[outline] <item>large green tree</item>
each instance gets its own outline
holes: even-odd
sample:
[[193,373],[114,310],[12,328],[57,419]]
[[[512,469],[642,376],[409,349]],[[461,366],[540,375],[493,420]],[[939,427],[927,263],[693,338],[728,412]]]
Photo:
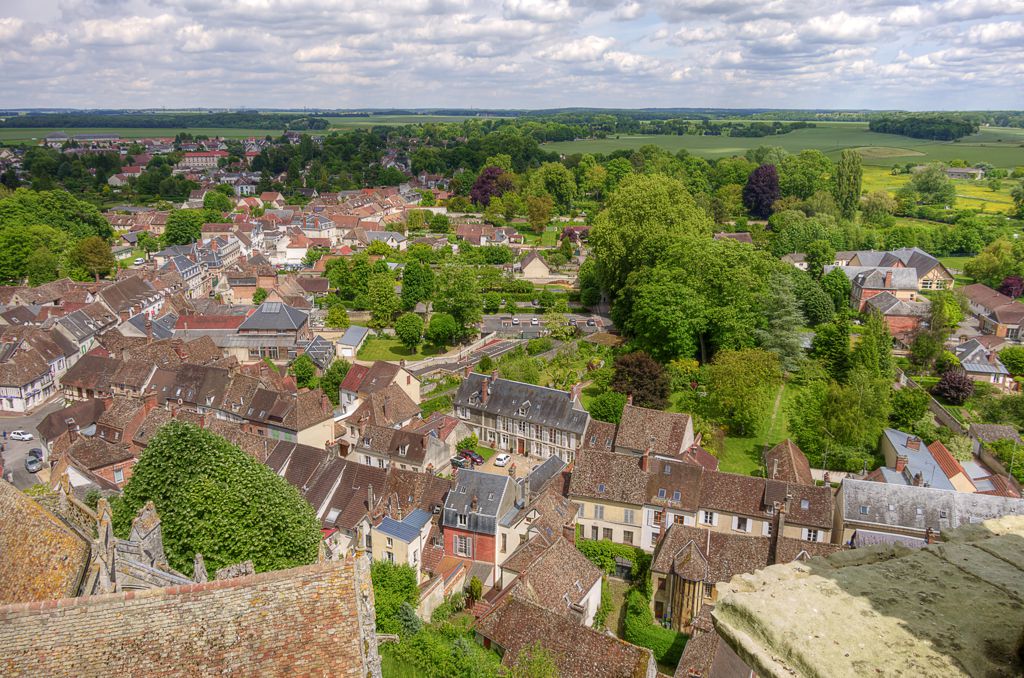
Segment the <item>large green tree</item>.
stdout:
[[0,200],[0,229],[19,228],[40,225],[45,225],[68,234],[75,240],[91,236],[109,238],[113,232],[109,224],[96,207],[90,203],[80,200],[63,190],[47,191],[37,191],[21,188]]
[[434,306],[435,311],[448,314],[455,320],[463,334],[468,333],[471,325],[480,321],[482,317],[483,298],[480,292],[476,274],[472,268],[465,266],[449,265],[442,269],[436,279],[436,288]]
[[832,161],[819,150],[811,149],[802,151],[798,154],[786,156],[779,165],[779,183],[782,194],[788,196],[793,196],[803,199],[809,198],[817,192],[826,189],[831,176],[835,171]]
[[852,219],[855,215],[858,204],[860,200],[863,172],[861,157],[859,153],[852,149],[844,149],[841,154],[840,159],[836,167],[836,178],[834,188],[834,196],[841,215],[845,219]]
[[630,272],[657,262],[673,239],[685,235],[710,235],[712,220],[696,203],[682,182],[662,175],[646,175],[628,174],[609,197],[604,210],[598,216],[590,232],[589,243],[596,261],[596,274],[602,288],[614,296],[624,287]]
[[79,241],[70,254],[70,264],[83,270],[93,277],[98,282],[101,276],[106,276],[116,267],[117,263],[113,255],[109,244],[104,239],[97,236],[90,236]]
[[371,326],[378,329],[390,326],[395,314],[401,309],[401,303],[394,289],[395,285],[394,280],[388,272],[372,273],[368,280],[368,288],[367,292],[371,314]]
[[803,355],[800,329],[806,322],[795,294],[792,278],[780,271],[771,278],[773,293],[765,300],[763,309],[766,320],[764,326],[755,329],[755,336],[762,349],[776,355],[782,369],[788,372],[796,370]]
[[339,405],[340,393],[340,385],[347,374],[351,366],[348,361],[339,358],[334,360],[321,377],[319,383],[320,388],[335,406]]
[[712,363],[705,368],[705,382],[708,388],[708,395],[706,405],[709,417],[726,425],[732,433],[742,436],[754,435],[758,423],[763,420],[771,405],[776,391],[782,380],[782,373],[778,357],[775,353],[759,349],[743,349],[738,351],[724,350],[719,352]]
[[148,501],[153,501],[161,520],[164,545],[171,567],[187,574],[192,574],[195,553],[202,553],[209,571],[251,559],[257,572],[284,569],[314,562],[322,535],[314,510],[295,488],[264,465],[223,438],[203,429],[174,420],[157,431],[141,455],[121,498],[113,502],[115,526],[118,537],[127,537],[135,514]]
[[414,351],[419,346],[423,339],[424,323],[422,317],[414,313],[408,312],[402,315],[396,320],[394,328],[396,336],[409,351]]
[[428,264],[414,260],[407,263],[403,269],[401,298],[403,307],[407,310],[411,310],[420,302],[429,301],[434,291],[434,275]]

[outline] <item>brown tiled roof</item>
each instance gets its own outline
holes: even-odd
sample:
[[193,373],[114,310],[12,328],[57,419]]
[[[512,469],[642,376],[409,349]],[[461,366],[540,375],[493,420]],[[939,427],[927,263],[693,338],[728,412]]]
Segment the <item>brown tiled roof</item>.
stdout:
[[[0,577],[0,605],[66,598],[77,595],[81,581],[90,560],[90,545],[85,539],[65,523],[5,480],[0,479]],[[41,675],[38,668],[29,667],[25,675]],[[0,616],[0,635],[9,623]],[[7,655],[15,649],[6,643],[3,654]],[[4,673],[11,671],[11,667],[5,663]]]
[[376,361],[369,367],[357,370],[358,365],[353,365],[342,384],[341,388],[364,395],[370,394],[385,388],[391,383],[401,368],[399,365],[382,361]]
[[301,391],[294,397],[295,403],[295,431],[301,431],[327,420],[333,418],[333,409],[321,391],[317,390]]
[[501,566],[503,570],[517,574],[522,573],[543,554],[547,551],[552,543],[544,536],[539,534],[522,543],[505,559]]
[[649,650],[632,645],[613,636],[599,632],[565,616],[548,611],[537,605],[508,595],[505,600],[478,621],[476,631],[502,648],[504,652],[502,663],[509,667],[515,665],[521,651],[539,643],[550,655],[561,678],[634,678],[647,675],[649,666],[653,670],[653,657]]
[[552,612],[572,616],[573,611],[570,605],[580,605],[592,587],[601,580],[601,571],[592,563],[570,542],[559,534],[548,548],[531,563],[526,568],[509,587],[509,594],[538,605]]
[[153,369],[153,364],[150,362],[131,360],[121,362],[121,365],[111,377],[111,384],[138,390],[145,386]]
[[711,453],[699,445],[695,445],[683,452],[678,458],[688,463],[701,466],[706,470],[713,471],[717,471],[719,467],[719,460]]
[[[649,461],[649,472],[646,490],[646,503],[694,512],[698,508],[702,491],[703,467],[682,461],[670,461],[664,458],[654,458]],[[679,499],[675,500],[675,492],[679,492]]]
[[814,480],[811,474],[809,463],[806,457],[796,444],[787,439],[774,447],[765,454],[765,466],[769,477],[776,480],[807,485],[814,485]]
[[456,427],[461,423],[459,419],[441,412],[433,412],[425,419],[412,421],[404,428],[414,432],[427,434],[435,432],[438,438],[443,441],[447,440]]
[[162,408],[156,408],[149,412],[133,436],[133,442],[144,447],[152,437],[163,425],[169,422],[172,418],[170,411]]
[[98,418],[97,423],[118,429],[123,429],[134,417],[142,407],[142,403],[137,399],[119,396],[115,396],[110,407]]
[[811,527],[830,528],[832,524],[833,500],[830,488],[810,486],[726,473],[717,472],[705,474],[701,493],[700,508],[766,519],[773,504],[765,501],[784,500],[787,493],[792,496],[790,511],[786,522]]
[[940,441],[936,440],[927,447],[933,458],[948,479],[960,474],[967,475],[960,464]]
[[113,358],[95,355],[90,353],[81,357],[61,378],[61,385],[106,392],[109,391],[112,377],[123,365],[123,361]]
[[616,430],[616,424],[601,421],[591,418],[584,433],[580,452],[592,450],[602,452],[612,451],[614,445]]
[[352,558],[292,569],[148,591],[132,591],[0,609],[0,640],[3,644],[5,673],[15,675],[216,675],[239,674],[285,675],[302,674],[359,677],[366,676],[358,599],[362,590]]
[[1022,441],[1015,427],[1008,425],[986,424],[971,424],[969,431],[972,436],[984,443],[990,443],[1005,439],[1013,440],[1019,444]]
[[80,428],[85,428],[95,423],[104,411],[104,400],[92,398],[73,403],[69,406],[47,414],[37,426],[37,430],[42,440],[51,442],[68,430],[68,419],[74,419],[74,425]]
[[104,468],[132,459],[134,455],[125,445],[109,443],[97,436],[92,437],[81,437],[74,442],[67,451],[68,455],[88,470],[96,470]]
[[383,389],[371,392],[353,414],[351,420],[360,424],[367,423],[382,426],[392,426],[417,416],[420,412],[420,407],[396,384],[390,384]]
[[210,336],[202,336],[187,342],[184,347],[184,358],[185,362],[196,364],[205,365],[211,364],[224,357],[222,350],[218,347]]
[[49,366],[34,350],[18,350],[12,357],[0,364],[0,386],[22,387],[46,375],[49,371]]
[[680,450],[690,418],[688,414],[674,413],[629,405],[625,405],[619,425],[615,445],[639,451],[651,449],[654,454],[677,454]]
[[[713,629],[706,632],[694,635],[687,643],[674,674],[674,678],[745,678],[753,673],[743,661],[722,639]],[[713,606],[704,606],[703,610]]]
[[415,509],[419,508],[432,513],[435,507],[444,505],[445,497],[451,486],[451,481],[431,474],[399,469],[393,465],[387,468],[386,484],[383,489],[377,491],[380,498],[379,507],[384,509],[387,515],[387,500],[391,499],[391,517],[398,519],[396,511],[400,511],[403,516]]
[[634,456],[609,452],[591,452],[576,458],[569,489],[570,496],[579,496],[611,502],[618,502],[630,504],[642,504],[646,501],[647,475],[640,469],[640,458]]

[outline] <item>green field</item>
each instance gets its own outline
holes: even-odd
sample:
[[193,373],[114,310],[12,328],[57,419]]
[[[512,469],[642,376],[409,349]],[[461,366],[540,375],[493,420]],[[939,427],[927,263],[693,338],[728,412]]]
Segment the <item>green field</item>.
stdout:
[[868,132],[867,123],[817,123],[816,128],[802,129],[778,136],[755,138],[677,135],[623,135],[613,138],[550,143],[542,145],[545,150],[564,154],[581,153],[607,153],[621,149],[635,149],[651,143],[673,152],[685,149],[696,155],[711,159],[742,154],[749,149],[764,145],[777,145],[791,152],[807,149],[818,149],[835,159],[844,148],[858,148],[866,164],[887,167],[897,164],[963,159],[970,163],[987,162],[999,167],[1024,166],[1024,128],[987,128],[957,142],[944,142],[919,140],[897,135]]
[[[395,126],[413,124],[442,123],[457,123],[471,118],[471,116],[418,115],[374,115],[366,117],[327,117],[332,129],[337,128],[365,128],[375,126]],[[495,116],[476,116],[482,119],[487,119]]]
[[445,351],[429,345],[422,345],[415,351],[410,351],[402,345],[398,339],[390,336],[378,336],[368,338],[356,356],[361,360],[372,361],[381,360],[386,361],[417,360],[441,354]]
[[754,475],[760,472],[762,464],[762,456],[766,445],[771,447],[786,439],[789,435],[785,410],[788,402],[793,396],[793,389],[783,385],[780,389],[762,421],[758,425],[758,433],[750,437],[725,436],[723,453],[719,459],[719,467],[721,471],[746,475]]
[[[993,212],[1009,212],[1013,206],[1011,191],[1018,181],[1004,178],[999,191],[992,191],[984,180],[977,181],[967,180],[953,180],[957,195],[957,206],[961,207],[981,209]],[[862,189],[868,192],[883,190],[894,192],[910,181],[912,175],[906,174],[892,175],[889,168],[867,165],[864,169]]]

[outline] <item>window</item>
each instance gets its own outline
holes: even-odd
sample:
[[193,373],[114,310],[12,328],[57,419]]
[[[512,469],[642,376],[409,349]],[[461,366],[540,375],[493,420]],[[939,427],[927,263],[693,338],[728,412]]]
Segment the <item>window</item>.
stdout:
[[659,591],[663,591],[666,589],[666,585],[667,579],[666,577],[660,577],[658,581],[658,589]]
[[943,519],[947,518],[947,511],[943,510],[941,510],[940,513],[940,518]]
[[592,537],[590,537],[594,540],[598,540],[599,536],[599,528],[596,526],[592,526]]
[[859,508],[859,513],[862,515],[868,515],[869,513],[869,507],[865,505],[861,505]]
[[714,585],[710,583],[704,583],[704,598],[712,598],[714,590]]
[[607,487],[603,484],[599,484],[597,489],[598,493],[604,493],[606,488]]
[[800,506],[802,510],[806,510],[809,509],[809,500],[807,499],[801,499]]
[[672,501],[677,502],[681,501],[681,492],[677,490],[673,492],[673,496]]
[[121,484],[124,480],[124,475],[123,470],[119,469],[115,469],[113,473],[115,483]]
[[386,463],[384,459],[377,459],[378,465],[379,468],[384,468],[386,467]]
[[395,562],[394,555],[392,552],[388,551],[385,554],[386,561],[393,564]]
[[393,540],[391,537],[387,537],[386,542],[387,547],[393,547]]
[[464,514],[460,514],[459,513],[457,523],[458,521],[458,526],[463,527],[467,526],[467,516]]
[[715,525],[715,517],[713,512],[707,511],[702,511],[702,523],[706,525]]
[[594,518],[599,520],[604,518],[604,507],[601,505],[594,505]]
[[671,475],[671,466],[667,463],[666,462],[663,466],[663,471],[664,475]]
[[633,531],[623,531],[623,543],[631,545],[633,544]]
[[472,538],[464,536],[456,536],[454,540],[454,546],[456,554],[457,555],[465,557],[472,557]]
[[418,549],[414,549],[413,552],[412,556],[412,560],[413,564],[418,563]]
[[806,529],[806,535],[805,540],[811,542],[817,542],[819,534],[817,529]]
[[666,497],[666,489],[662,488],[658,490],[658,498],[661,499],[665,499]]
[[602,534],[603,539],[611,541],[613,538],[613,533],[612,529],[608,528],[604,528]]
[[772,522],[765,522],[764,525],[764,536],[772,536],[773,526]]
[[364,463],[367,465],[371,465],[372,467],[372,458],[368,455],[364,455]]
[[663,522],[664,512],[662,511],[655,511],[653,518],[653,524],[656,526],[661,526]]
[[505,553],[507,549],[507,534],[503,533],[501,536],[501,547],[500,552]]
[[634,510],[630,509],[624,509],[624,515],[623,522],[630,525],[634,524]]
[[673,516],[673,523],[679,525],[685,525],[685,516],[677,514]]
[[745,532],[749,531],[749,520],[745,517],[735,517],[734,520],[734,530]]
[[916,515],[921,516],[923,515],[923,508],[921,507],[917,507],[916,510]]

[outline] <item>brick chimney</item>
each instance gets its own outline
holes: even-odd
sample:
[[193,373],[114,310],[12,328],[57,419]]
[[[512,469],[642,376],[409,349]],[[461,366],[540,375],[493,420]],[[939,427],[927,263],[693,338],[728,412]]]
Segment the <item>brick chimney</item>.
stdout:
[[772,522],[772,531],[770,539],[769,552],[769,564],[776,564],[778,561],[778,544],[783,535],[786,521],[786,514],[791,496],[787,495],[785,503],[775,502],[774,505],[775,510]]
[[884,279],[884,285],[887,289],[892,287],[892,271],[886,271]]
[[573,544],[575,544],[576,538],[576,528],[575,524],[571,523],[564,524],[562,529],[563,537],[568,541]]
[[490,393],[490,377],[484,377],[481,388],[480,396],[481,404],[486,404]]
[[649,472],[650,462],[651,448],[646,448],[641,456],[641,460],[640,467],[643,472]]
[[898,455],[896,459],[896,463],[895,468],[896,472],[903,472],[908,462],[908,458],[902,455]]
[[913,436],[907,439],[906,445],[907,449],[916,450],[920,450],[920,440],[917,436]]
[[926,531],[926,544],[934,544],[938,542],[938,537],[932,527],[928,527]]
[[476,512],[478,508],[478,497],[474,494],[471,498],[470,507],[470,511]]
[[633,397],[632,393],[628,393],[627,396],[626,404],[632,406],[633,402]]
[[153,339],[153,327],[152,318],[147,315],[144,322],[145,333],[147,339],[147,343],[152,343]]
[[369,484],[367,488],[367,501],[368,513],[372,517],[373,510],[375,501],[374,494],[372,484]]
[[576,382],[571,388],[569,392],[569,397],[571,401],[575,401],[579,399],[582,389],[582,382]]

